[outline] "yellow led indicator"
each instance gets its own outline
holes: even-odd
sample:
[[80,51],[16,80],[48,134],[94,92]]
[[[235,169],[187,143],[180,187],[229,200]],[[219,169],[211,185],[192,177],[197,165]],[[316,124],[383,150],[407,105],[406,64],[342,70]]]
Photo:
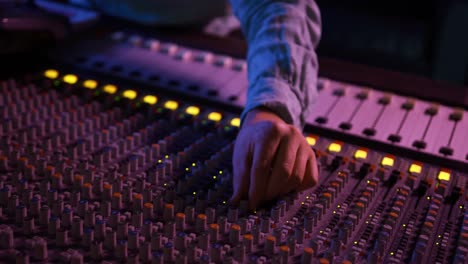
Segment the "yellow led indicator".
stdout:
[[148,104],[152,105],[156,104],[158,100],[156,96],[150,95],[146,95],[143,99],[144,102]]
[[194,116],[195,116],[199,114],[200,110],[198,107],[194,106],[189,106],[188,108],[187,106],[186,113]]
[[310,146],[314,146],[316,144],[317,140],[317,138],[313,136],[307,136],[306,139],[308,143]]
[[449,181],[451,176],[451,171],[447,169],[441,169],[438,175],[438,180],[445,181]]
[[70,74],[68,74],[64,76],[63,79],[64,82],[70,84],[74,84],[78,81],[78,77],[76,75]]
[[86,80],[83,82],[83,86],[88,89],[96,89],[97,86],[97,82],[94,80]]
[[164,104],[165,109],[166,108],[172,110],[176,110],[178,107],[178,103],[176,101],[170,100],[168,101]]
[[341,151],[341,144],[336,142],[334,142],[330,144],[328,148],[329,151],[332,152],[337,152],[337,153]]
[[208,119],[214,121],[218,122],[219,121],[222,119],[222,115],[218,112],[212,112],[208,115]]
[[354,157],[357,159],[366,159],[367,157],[367,150],[363,149],[359,149],[355,152]]
[[386,156],[382,159],[381,164],[383,166],[390,166],[390,167],[394,165],[394,157],[390,156]]
[[44,72],[44,76],[50,79],[55,79],[57,78],[59,74],[57,70],[51,69],[49,69]]
[[241,122],[240,118],[236,117],[237,118],[233,118],[230,123],[232,125],[230,126],[239,127]]
[[133,90],[125,90],[122,95],[124,97],[132,100],[136,98],[137,96],[137,92]]
[[115,94],[117,92],[117,88],[116,86],[111,84],[108,84],[103,87],[103,91],[109,94]]
[[421,163],[416,162],[412,164],[411,163],[409,170],[410,173],[413,173],[417,174],[421,173],[422,169],[422,167]]

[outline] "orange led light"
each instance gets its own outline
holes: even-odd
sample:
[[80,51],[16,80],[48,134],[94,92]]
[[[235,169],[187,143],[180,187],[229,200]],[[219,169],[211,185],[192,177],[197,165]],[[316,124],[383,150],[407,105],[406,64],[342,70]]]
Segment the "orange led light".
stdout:
[[394,161],[395,161],[393,156],[387,155],[386,157],[385,155],[381,162],[381,165],[384,166],[388,166],[390,167],[394,165]]
[[194,116],[195,116],[199,114],[200,112],[200,108],[195,106],[189,106],[188,108],[187,106],[186,113]]
[[117,92],[117,88],[116,86],[111,84],[108,84],[103,87],[103,91],[109,94],[115,94]]
[[239,127],[241,122],[240,118],[236,118],[238,117],[234,118],[233,118],[230,123],[232,125],[230,126]]
[[170,100],[168,101],[164,104],[165,109],[166,108],[172,110],[176,110],[178,107],[178,103],[176,101]]
[[64,82],[70,84],[74,84],[78,81],[78,77],[76,75],[70,74],[68,74],[64,76],[63,79]]
[[418,174],[421,173],[422,169],[422,164],[419,162],[414,162],[414,163],[410,165],[409,172],[412,173]]
[[341,151],[342,145],[342,144],[338,142],[334,142],[329,145],[328,150],[331,152],[335,152],[337,153]]
[[222,117],[221,113],[217,112],[212,112],[208,115],[208,119],[216,122],[220,121],[222,118]]
[[156,96],[150,95],[146,95],[143,99],[144,102],[148,104],[152,105],[156,104],[158,100]]
[[307,142],[310,146],[314,146],[317,142],[317,137],[315,136],[310,135],[306,137]]
[[355,158],[358,159],[366,159],[367,157],[367,153],[369,152],[365,149],[361,149],[361,148],[357,150],[356,151],[354,155]]
[[123,97],[133,100],[134,99],[137,97],[137,92],[133,90],[125,90],[122,94]]
[[438,176],[438,180],[445,181],[450,181],[451,175],[451,171],[448,169],[442,168],[439,172]]
[[92,89],[90,90],[96,89],[97,85],[97,82],[94,80],[92,80],[88,79],[90,80],[86,80],[83,82],[83,86],[88,89]]
[[56,79],[59,75],[58,71],[54,69],[49,69],[45,71],[44,74],[45,77],[51,79]]

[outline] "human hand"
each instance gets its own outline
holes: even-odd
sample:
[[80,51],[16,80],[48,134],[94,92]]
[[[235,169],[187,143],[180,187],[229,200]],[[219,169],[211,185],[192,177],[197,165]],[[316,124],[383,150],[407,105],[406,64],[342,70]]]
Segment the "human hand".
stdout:
[[242,199],[248,199],[250,209],[254,209],[264,202],[268,201],[295,190],[304,190],[315,185],[318,180],[318,169],[315,154],[300,131],[294,126],[288,124],[271,111],[259,108],[251,111],[246,115],[243,125],[236,139],[233,156],[233,194],[231,198],[232,203],[237,204]]

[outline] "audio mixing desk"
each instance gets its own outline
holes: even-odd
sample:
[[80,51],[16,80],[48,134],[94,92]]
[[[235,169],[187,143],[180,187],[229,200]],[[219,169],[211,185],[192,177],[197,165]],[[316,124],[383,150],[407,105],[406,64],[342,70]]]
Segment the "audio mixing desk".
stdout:
[[319,79],[319,95],[304,134],[317,156],[320,172],[319,184],[308,190],[290,194],[255,211],[248,211],[246,200],[236,208],[227,203],[232,191],[231,159],[233,144],[240,125],[239,115],[245,100],[247,82],[246,61],[204,50],[199,50],[124,32],[116,32],[100,38],[84,40],[53,54],[52,63],[37,72],[0,81],[0,262],[35,263],[63,262],[72,263],[468,263],[468,195],[466,191],[468,170],[468,113],[463,109],[323,78]]

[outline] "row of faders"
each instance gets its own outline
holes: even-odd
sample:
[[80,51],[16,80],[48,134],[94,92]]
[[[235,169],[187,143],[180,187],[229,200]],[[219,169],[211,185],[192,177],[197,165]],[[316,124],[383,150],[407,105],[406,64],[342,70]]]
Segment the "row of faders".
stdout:
[[70,74],[62,75],[56,70],[47,70],[40,76],[0,82],[0,260],[21,263],[41,262],[100,263],[437,263],[466,263],[468,248],[467,175],[458,172],[331,140],[315,135],[307,135],[308,142],[316,151],[320,165],[320,181],[314,188],[300,193],[293,193],[255,212],[248,211],[246,200],[237,207],[229,206],[228,199],[232,192],[231,159],[233,143],[241,121],[236,115],[131,89],[126,89]]

